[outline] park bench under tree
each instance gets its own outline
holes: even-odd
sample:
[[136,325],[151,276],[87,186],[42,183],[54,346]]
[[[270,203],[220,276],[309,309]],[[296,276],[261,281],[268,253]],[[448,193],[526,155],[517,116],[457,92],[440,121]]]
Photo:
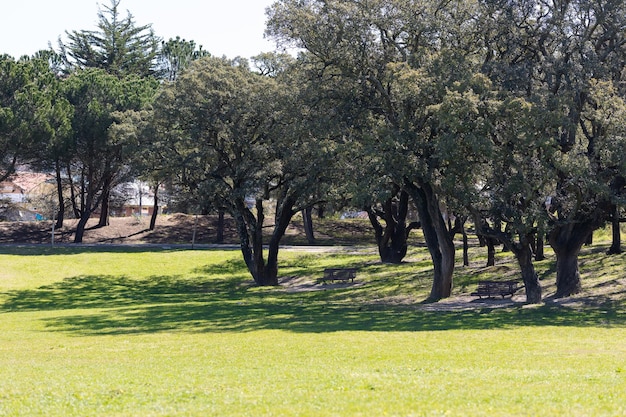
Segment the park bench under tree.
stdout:
[[356,276],[357,268],[325,268],[322,280],[321,278],[321,282],[325,284],[329,281],[331,282],[338,281],[346,281],[351,280],[353,283]]
[[493,298],[499,296],[503,298],[508,295],[513,296],[516,292],[524,287],[518,280],[508,280],[506,281],[479,281],[477,291],[471,293],[472,296],[479,296],[482,300],[482,297]]

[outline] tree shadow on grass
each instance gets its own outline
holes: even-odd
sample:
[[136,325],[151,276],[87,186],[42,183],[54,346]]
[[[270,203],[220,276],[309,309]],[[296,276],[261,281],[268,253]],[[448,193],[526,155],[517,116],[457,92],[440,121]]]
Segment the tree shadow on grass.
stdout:
[[[67,332],[79,335],[105,335],[154,333],[168,331],[201,332],[244,332],[265,329],[318,333],[342,331],[439,331],[461,329],[494,329],[524,326],[591,326],[622,327],[626,325],[626,306],[622,303],[611,303],[599,306],[579,309],[550,305],[532,308],[518,306],[507,309],[481,309],[461,311],[422,311],[416,305],[367,304],[351,301],[351,289],[302,293],[289,293],[280,288],[260,288],[249,285],[239,277],[223,279],[190,278],[167,276],[138,280],[125,277],[103,276],[80,276],[31,290],[12,291],[7,293],[0,308],[0,312],[43,311],[60,311],[57,316],[44,319],[49,330]],[[234,266],[223,265],[227,271]]]

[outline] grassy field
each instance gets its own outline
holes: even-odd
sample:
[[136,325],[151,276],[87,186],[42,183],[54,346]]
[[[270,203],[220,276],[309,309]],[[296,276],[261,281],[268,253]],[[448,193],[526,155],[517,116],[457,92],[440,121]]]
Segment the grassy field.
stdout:
[[[380,265],[371,248],[338,253],[281,252],[280,274],[285,285],[275,288],[252,287],[238,251],[16,247],[0,247],[0,416],[383,416],[531,416],[626,416],[626,303],[621,295],[626,289],[626,256],[605,257],[606,235],[602,235],[581,256],[585,293],[575,302],[564,305],[549,301],[554,278],[553,256],[537,264],[548,302],[533,307],[519,303],[503,308],[479,307],[442,311],[423,304],[430,288],[430,262],[425,248],[413,249],[402,266]],[[482,276],[516,276],[515,262],[506,254],[499,254],[497,267],[484,268],[484,249],[472,248],[472,266],[457,269],[455,298],[470,292]],[[315,282],[329,266],[359,266],[357,284],[322,289]]]

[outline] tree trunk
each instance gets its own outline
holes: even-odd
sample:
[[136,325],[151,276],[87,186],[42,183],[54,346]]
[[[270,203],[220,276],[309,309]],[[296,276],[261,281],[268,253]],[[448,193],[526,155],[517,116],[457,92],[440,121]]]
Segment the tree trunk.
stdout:
[[294,214],[292,208],[296,201],[291,197],[286,197],[277,207],[276,223],[268,246],[268,259],[265,271],[265,283],[262,285],[278,285],[278,256],[281,240],[285,234],[288,227]]
[[467,220],[467,217],[461,217],[457,216],[454,221],[453,226],[450,221],[448,221],[451,239],[454,240],[455,235],[459,232],[462,236],[463,248],[463,266],[469,266],[469,253],[468,238],[467,233],[465,228],[465,224]]
[[158,214],[159,208],[158,191],[160,184],[156,183],[153,190],[154,200],[153,209],[150,222],[149,229],[151,231],[155,230]]
[[465,266],[469,266],[469,249],[467,232],[463,224],[461,227],[463,242],[463,265]]
[[303,210],[302,211],[303,223],[305,234],[308,244],[313,245],[316,243],[314,232],[312,217],[312,207],[308,207]]
[[263,248],[263,238],[262,234],[264,218],[263,199],[257,199],[256,204],[256,216],[247,208],[243,199],[239,199],[236,203],[236,210],[233,214],[237,224],[242,253],[247,267],[257,285],[262,286],[277,285],[277,267],[273,266],[268,267],[265,263]]
[[483,236],[490,246],[490,253],[495,254],[495,243],[500,242],[513,253],[520,267],[522,277],[526,291],[526,301],[529,303],[537,303],[541,302],[542,296],[542,290],[533,263],[533,255],[532,244],[534,240],[534,233],[519,233],[514,234],[512,229],[503,232],[496,221],[495,227],[491,228],[487,222],[483,220],[478,210],[473,210],[473,215],[478,234]]
[[74,242],[75,243],[82,243],[85,230],[88,221],[90,216],[90,214],[87,210],[81,217],[77,225],[75,233]]
[[224,230],[225,224],[224,220],[225,210],[221,207],[218,211],[218,217],[217,230],[216,243],[221,244],[224,242]]
[[[382,263],[400,264],[406,255],[408,248],[408,231],[406,223],[406,217],[408,212],[409,194],[405,191],[396,191],[396,196],[399,192],[399,199],[395,204],[393,198],[387,199],[380,210],[376,210],[370,207],[366,208],[370,222],[375,230],[375,236],[378,248],[380,258]],[[379,217],[383,219],[385,223],[384,228],[379,221]]]
[[582,289],[578,264],[578,256],[581,249],[575,250],[562,250],[556,251],[557,285],[557,291],[554,298],[561,298],[570,296],[579,293]]
[[533,304],[540,303],[542,299],[542,290],[532,260],[533,255],[530,243],[522,239],[521,243],[515,246],[514,250],[519,266],[520,266],[522,278],[524,282],[526,293],[526,301]]
[[101,205],[101,210],[99,220],[97,227],[105,227],[109,225],[109,199],[110,195],[108,190],[107,189],[104,193]]
[[[102,192],[101,209],[99,221],[97,227],[105,227],[109,225],[109,207],[111,184],[111,180],[107,178],[104,183]],[[142,216],[141,210],[141,206],[139,215]]]
[[496,246],[497,242],[495,239],[487,237],[485,240],[486,240],[487,250],[487,262],[486,266],[488,267],[495,266]]
[[545,259],[544,248],[545,243],[544,241],[543,234],[539,233],[538,233],[536,237],[535,250],[535,261],[541,261]]
[[621,241],[620,218],[620,209],[618,205],[615,204],[612,217],[612,243],[607,253],[609,255],[622,254]]
[[57,160],[55,163],[55,168],[57,189],[58,205],[58,211],[57,211],[55,228],[59,229],[63,227],[65,211],[65,201],[63,195],[63,184],[61,172],[61,168],[60,161]]
[[417,207],[426,243],[433,262],[433,283],[430,295],[428,301],[435,302],[441,299],[450,297],[452,289],[455,257],[455,252],[454,243],[446,226],[440,209],[438,200],[434,191],[429,184],[421,184],[418,186],[410,182],[406,184],[407,189],[412,195]]
[[325,204],[321,203],[323,204],[319,204],[317,209],[318,213],[318,219],[324,219],[325,217]]
[[557,298],[567,297],[578,293],[582,290],[578,262],[578,256],[583,245],[588,241],[589,235],[593,233],[594,228],[591,223],[578,223],[572,224],[558,225],[554,227],[549,236],[550,244],[556,254],[557,274],[556,278],[557,290],[555,296]]
[[75,191],[75,186],[72,175],[70,164],[68,163],[67,167],[67,172],[69,184],[70,196],[70,201],[72,205],[73,214],[76,219],[79,219],[81,216],[79,208]]
[[242,201],[242,207],[238,205],[236,211],[232,213],[235,220],[240,241],[240,246],[245,263],[255,282],[259,282],[256,274],[255,257],[254,259],[247,223],[245,219],[246,216],[242,210],[247,210]]

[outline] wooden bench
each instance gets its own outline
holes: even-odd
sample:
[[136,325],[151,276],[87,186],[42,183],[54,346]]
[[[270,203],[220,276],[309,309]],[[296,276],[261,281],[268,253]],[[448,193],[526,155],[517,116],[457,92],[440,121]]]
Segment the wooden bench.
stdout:
[[324,270],[324,275],[320,282],[326,284],[327,281],[333,282],[336,281],[346,281],[351,280],[353,283],[356,276],[357,268],[328,268]]
[[506,281],[479,281],[477,291],[471,293],[472,296],[479,296],[482,300],[482,297],[493,298],[497,296],[502,296],[502,298],[508,295],[512,296],[519,290],[524,287],[519,281],[513,280]]

